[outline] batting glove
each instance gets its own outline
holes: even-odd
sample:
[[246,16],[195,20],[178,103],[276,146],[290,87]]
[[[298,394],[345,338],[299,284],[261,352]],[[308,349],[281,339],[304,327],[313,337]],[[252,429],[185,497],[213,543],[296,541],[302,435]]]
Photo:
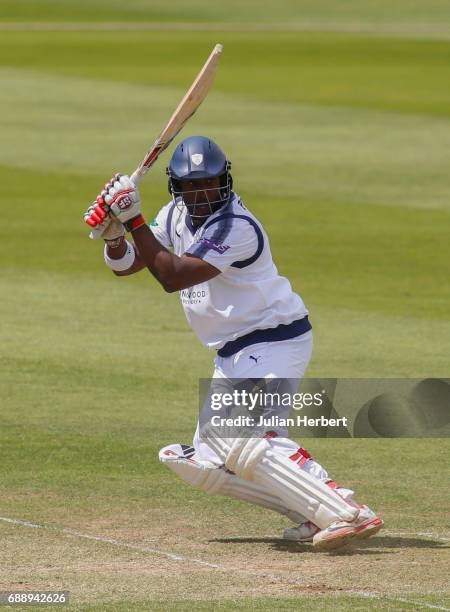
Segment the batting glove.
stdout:
[[107,207],[101,195],[99,195],[93,204],[89,207],[84,215],[84,220],[92,229],[89,237],[95,240],[100,238],[108,241],[113,240],[125,235],[125,229],[122,223],[113,216],[107,212]]
[[96,201],[99,206],[95,206],[93,212],[86,221],[90,226],[95,228],[104,221],[108,213],[119,222],[123,224],[126,230],[130,231],[144,225],[145,221],[141,214],[140,205],[140,196],[137,188],[127,175],[116,174],[112,178],[104,187]]
[[137,187],[131,180],[129,176],[117,174],[106,186],[102,195],[111,215],[112,215],[123,224],[128,231],[135,229],[146,223],[141,214],[141,204],[139,191]]

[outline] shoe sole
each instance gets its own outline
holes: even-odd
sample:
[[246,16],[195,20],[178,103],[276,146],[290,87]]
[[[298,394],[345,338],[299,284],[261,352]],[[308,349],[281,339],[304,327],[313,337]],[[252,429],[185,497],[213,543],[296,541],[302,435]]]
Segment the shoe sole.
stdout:
[[352,527],[353,528],[345,528],[340,532],[335,534],[331,534],[328,538],[326,537],[316,542],[313,541],[313,545],[315,549],[320,550],[331,550],[339,548],[346,545],[351,540],[356,537],[357,533],[356,528]]
[[384,525],[384,521],[380,518],[376,517],[367,523],[357,528],[356,529],[356,535],[355,533],[357,539],[367,539],[371,537],[377,533]]

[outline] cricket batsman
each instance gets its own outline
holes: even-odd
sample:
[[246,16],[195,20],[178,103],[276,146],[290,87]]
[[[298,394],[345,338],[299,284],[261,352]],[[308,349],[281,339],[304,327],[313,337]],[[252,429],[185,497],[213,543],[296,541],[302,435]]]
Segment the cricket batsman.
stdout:
[[[215,352],[213,380],[242,380],[287,379],[299,382],[303,378],[312,354],[313,337],[307,309],[300,296],[294,293],[288,280],[279,274],[273,261],[267,234],[258,219],[249,211],[233,188],[230,162],[217,144],[207,137],[193,136],[178,143],[167,169],[171,201],[162,208],[149,225],[143,217],[138,187],[125,175],[117,174],[110,180],[84,215],[84,219],[91,229],[91,237],[104,239],[104,262],[118,276],[127,276],[147,268],[167,292],[178,291],[187,320],[202,343]],[[287,516],[298,525],[284,531],[284,538],[301,542],[310,542],[319,549],[334,549],[354,538],[367,538],[378,532],[384,523],[373,511],[353,500],[353,491],[336,484],[325,469],[302,447],[281,433],[270,430],[257,437],[242,438],[206,435],[198,425],[192,445],[172,444],[160,450],[160,460],[187,483],[208,493],[226,495],[267,508]],[[131,234],[132,242],[126,238],[127,232]]]

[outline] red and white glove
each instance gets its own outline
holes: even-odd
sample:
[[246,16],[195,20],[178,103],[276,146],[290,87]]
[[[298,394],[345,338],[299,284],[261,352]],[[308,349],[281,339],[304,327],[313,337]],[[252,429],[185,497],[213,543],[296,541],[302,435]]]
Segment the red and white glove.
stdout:
[[140,204],[140,197],[138,189],[127,175],[115,174],[109,182],[105,184],[104,188],[96,200],[96,204],[91,212],[87,217],[85,214],[85,222],[94,228],[102,224],[108,215],[122,224],[126,230],[130,231],[146,223],[141,213]]
[[91,228],[90,238],[95,240],[100,238],[109,241],[113,241],[125,235],[125,229],[122,223],[113,216],[107,212],[105,212],[105,202],[100,194],[89,208],[84,215],[84,220]]

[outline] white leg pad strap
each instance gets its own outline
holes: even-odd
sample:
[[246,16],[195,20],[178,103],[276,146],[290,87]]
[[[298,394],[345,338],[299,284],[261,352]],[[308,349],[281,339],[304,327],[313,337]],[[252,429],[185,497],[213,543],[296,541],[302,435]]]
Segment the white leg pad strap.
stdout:
[[280,498],[287,507],[299,513],[322,529],[326,528],[335,521],[351,521],[355,519],[359,511],[344,500],[332,489],[300,468],[288,458],[272,449],[271,445],[266,439],[256,438],[222,439],[214,436],[214,432],[211,427],[207,433],[209,437],[204,437],[205,441],[218,455],[224,462],[225,466],[241,478],[250,479],[261,485],[272,494]]
[[261,485],[239,478],[224,468],[206,461],[200,461],[190,458],[186,458],[177,453],[182,452],[179,444],[174,444],[161,449],[159,456],[160,460],[179,476],[183,481],[212,495],[220,494],[228,496],[269,509],[286,516],[296,523],[301,523],[308,520],[297,512],[290,510],[275,496],[270,494]]

